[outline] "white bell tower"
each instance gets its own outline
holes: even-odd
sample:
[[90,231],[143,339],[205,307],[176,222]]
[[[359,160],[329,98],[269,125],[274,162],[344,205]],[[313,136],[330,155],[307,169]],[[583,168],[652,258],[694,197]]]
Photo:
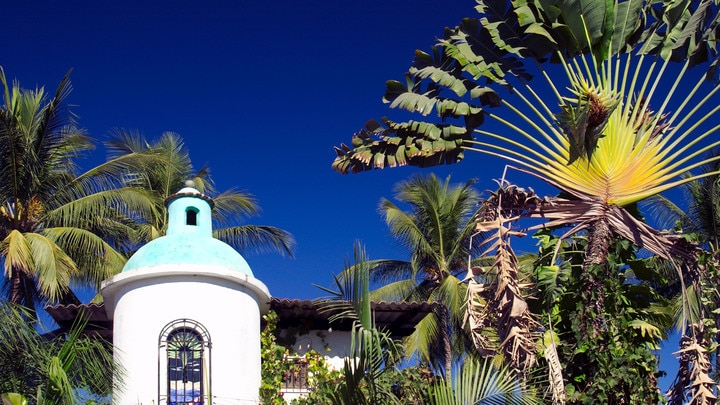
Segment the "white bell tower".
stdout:
[[245,259],[231,247],[212,237],[212,200],[189,185],[167,199],[168,215],[167,235],[153,240],[141,248],[128,260],[121,273],[103,282],[101,291],[108,317],[113,320],[114,357],[125,368],[124,386],[113,393],[113,405],[188,404],[256,404],[261,380],[260,339],[261,314],[268,312],[270,295],[266,286],[255,278]]

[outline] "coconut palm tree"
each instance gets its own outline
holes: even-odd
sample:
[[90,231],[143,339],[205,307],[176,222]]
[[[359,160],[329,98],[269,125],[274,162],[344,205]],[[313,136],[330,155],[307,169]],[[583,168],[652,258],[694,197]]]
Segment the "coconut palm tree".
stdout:
[[122,186],[116,179],[128,166],[130,158],[112,160],[77,175],[76,159],[94,146],[83,129],[78,128],[66,101],[71,88],[68,74],[63,78],[54,94],[47,94],[43,87],[32,90],[23,89],[17,82],[10,86],[1,67],[0,82],[3,98],[0,111],[0,255],[4,270],[4,293],[8,300],[33,309],[37,303],[72,301],[74,296],[70,290],[71,281],[97,287],[102,280],[121,270],[125,258],[114,249],[121,241],[132,237],[133,230],[122,221],[123,216],[143,216],[153,208],[143,190]]
[[208,167],[204,166],[197,171],[193,168],[188,151],[180,135],[170,132],[163,133],[157,141],[150,143],[139,132],[120,129],[116,129],[107,145],[111,157],[116,158],[127,156],[149,154],[162,157],[162,159],[141,162],[124,178],[127,184],[145,189],[155,197],[155,215],[140,219],[140,238],[144,243],[165,234],[167,227],[167,210],[164,204],[165,199],[185,186],[188,180],[192,181],[195,188],[213,198],[214,204],[213,214],[214,228],[214,236],[244,253],[251,251],[271,251],[292,256],[295,242],[291,234],[284,230],[271,226],[240,224],[242,219],[259,214],[260,209],[253,195],[245,192],[232,189],[220,193],[216,190]]
[[427,316],[418,324],[413,334],[405,339],[405,350],[408,355],[419,353],[424,361],[434,365],[446,373],[450,372],[453,358],[459,356],[472,345],[468,331],[463,327],[466,286],[460,281],[467,271],[467,262],[469,254],[477,251],[477,242],[474,248],[470,247],[470,237],[475,231],[473,216],[477,208],[478,194],[472,187],[475,182],[471,181],[464,184],[452,185],[449,176],[442,182],[433,174],[425,177],[416,176],[395,186],[395,198],[402,206],[385,199],[380,200],[379,210],[390,228],[390,232],[410,255],[410,260],[374,260],[364,264],[369,266],[372,278],[380,286],[371,293],[372,300],[423,301],[440,303],[437,312]]

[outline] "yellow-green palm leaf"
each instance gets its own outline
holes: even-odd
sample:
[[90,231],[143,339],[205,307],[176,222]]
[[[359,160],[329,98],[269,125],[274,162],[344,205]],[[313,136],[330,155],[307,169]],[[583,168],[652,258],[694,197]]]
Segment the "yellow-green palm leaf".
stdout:
[[[698,177],[679,177],[683,173],[719,157],[701,158],[710,150],[720,144],[716,132],[720,125],[710,122],[719,107],[711,104],[719,87],[705,82],[704,76],[693,82],[689,92],[678,94],[678,86],[687,82],[687,65],[668,74],[667,61],[657,67],[657,62],[643,63],[645,59],[620,56],[601,62],[599,68],[588,67],[583,58],[563,64],[568,88],[563,96],[557,79],[548,82],[547,94],[554,94],[561,111],[582,109],[579,95],[612,101],[606,103],[615,107],[603,106],[601,101],[584,124],[585,137],[595,128],[598,137],[593,149],[573,156],[573,135],[568,117],[551,112],[558,109],[538,96],[539,92],[529,86],[516,90],[522,103],[517,107],[504,100],[505,105],[517,115],[515,119],[488,114],[517,135],[478,130],[478,141],[469,141],[470,149],[506,158],[522,170],[535,175],[582,199],[591,199],[622,206],[638,201]],[[651,104],[659,107],[657,113],[651,109]],[[482,138],[493,139],[492,143]],[[672,106],[678,108],[671,113]]]

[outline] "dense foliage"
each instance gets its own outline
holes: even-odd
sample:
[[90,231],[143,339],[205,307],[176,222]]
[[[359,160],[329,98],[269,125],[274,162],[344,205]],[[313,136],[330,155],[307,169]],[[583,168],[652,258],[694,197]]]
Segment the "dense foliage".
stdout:
[[[582,253],[587,240],[583,238],[574,238],[562,241],[559,254],[562,263],[559,267],[550,261],[559,242],[556,236],[544,230],[536,235],[541,243],[541,250],[536,269],[539,296],[543,297],[540,319],[549,319],[554,336],[558,339],[558,352],[567,384],[566,393],[569,400],[578,403],[640,403],[657,404],[661,398],[657,385],[658,361],[654,352],[659,349],[659,343],[672,321],[672,313],[667,300],[652,287],[657,280],[656,270],[648,266],[645,260],[638,259],[631,244],[624,240],[616,240],[606,262],[602,265],[591,266],[589,276],[604,284],[600,290],[581,289],[582,277],[589,277],[582,270]],[[596,307],[590,307],[583,304],[591,300],[604,300],[604,324],[599,328],[594,327]]]
[[[695,242],[711,240],[685,234],[678,227],[666,233],[649,225],[636,209],[636,203],[672,188],[718,174],[718,167],[695,174],[692,170],[718,162],[720,155],[706,153],[719,146],[717,65],[720,4],[713,0],[512,0],[477,0],[476,15],[449,29],[429,52],[418,51],[404,81],[387,81],[385,100],[391,107],[415,114],[420,120],[370,122],[339,148],[332,168],[344,174],[404,165],[423,167],[461,162],[468,150],[503,159],[514,170],[528,174],[556,188],[560,194],[541,198],[510,185],[504,173],[498,191],[486,200],[476,230],[495,235],[485,254],[494,254],[494,264],[474,269],[469,278],[468,308],[477,349],[491,356],[493,347],[502,347],[505,359],[528,378],[534,375],[534,343],[539,341],[554,403],[658,403],[657,362],[651,352],[668,327],[668,301],[674,299],[677,324],[683,336],[678,354],[683,366],[669,399],[672,403],[715,404],[716,384],[709,376],[710,357],[715,351],[716,300],[708,277],[715,273],[714,246]],[[533,280],[522,279],[509,240],[542,229],[543,251]],[[532,314],[524,300],[539,292],[542,300]],[[494,318],[512,322],[508,331],[493,325]]]
[[0,393],[15,394],[8,396],[18,398],[23,397],[33,404],[52,405],[73,405],[81,403],[81,393],[105,397],[111,393],[113,381],[120,381],[117,377],[122,375],[121,371],[114,365],[111,344],[95,337],[83,334],[82,331],[87,321],[80,316],[77,323],[69,333],[51,337],[41,335],[33,326],[27,322],[28,310],[13,303],[0,303]]
[[[356,260],[338,280],[339,293],[323,305],[338,312],[333,317],[353,320],[351,355],[342,370],[330,370],[317,351],[304,355],[311,371],[311,391],[295,404],[455,403],[533,403],[537,394],[553,404],[655,404],[663,400],[657,386],[658,362],[654,352],[674,321],[682,335],[677,354],[681,367],[667,399],[670,403],[713,404],[717,401],[717,373],[711,373],[720,338],[718,226],[720,154],[707,152],[718,147],[717,39],[720,34],[720,4],[715,0],[477,0],[477,15],[448,30],[429,52],[418,51],[404,81],[388,81],[384,100],[392,107],[421,115],[421,120],[370,122],[337,150],[333,168],[344,174],[404,165],[423,167],[461,162],[468,150],[503,159],[513,168],[557,188],[559,194],[542,198],[503,179],[475,213],[466,205],[473,193],[460,193],[433,178],[415,178],[401,186],[400,200],[414,206],[409,215],[385,199],[381,207],[392,232],[410,248],[411,258],[403,263],[371,262],[356,250]],[[53,95],[9,84],[0,68],[3,99],[0,114],[0,251],[3,264],[5,297],[29,310],[4,304],[0,310],[0,391],[3,401],[76,404],[78,388],[107,395],[113,369],[106,344],[81,334],[82,324],[65,336],[42,337],[28,322],[37,303],[76,302],[70,282],[94,285],[121,269],[126,254],[165,231],[162,199],[191,177],[200,191],[215,192],[206,167],[195,172],[180,138],[168,132],[156,144],[122,131],[111,145],[111,160],[88,172],[77,174],[74,160],[93,145],[64,103],[71,87],[67,75]],[[393,295],[439,303],[439,311],[420,325],[413,349],[446,375],[438,379],[424,367],[397,369],[401,346],[373,324],[368,287],[371,276],[406,276],[405,290],[395,288]],[[239,249],[264,247],[290,255],[294,241],[288,233],[274,228],[238,225],[237,217],[258,211],[251,196],[230,190],[217,196],[216,222],[230,225],[216,235]],[[290,353],[275,341],[276,315],[269,313],[262,336],[263,373],[260,394],[264,404],[283,404],[280,389]],[[510,240],[533,232],[540,245],[532,277],[523,272]],[[670,229],[663,231],[648,224],[636,204],[651,197],[676,217]],[[692,197],[687,215],[656,195],[684,184]],[[467,242],[476,231],[485,237],[479,248]],[[461,371],[451,372],[451,359],[465,363]]]

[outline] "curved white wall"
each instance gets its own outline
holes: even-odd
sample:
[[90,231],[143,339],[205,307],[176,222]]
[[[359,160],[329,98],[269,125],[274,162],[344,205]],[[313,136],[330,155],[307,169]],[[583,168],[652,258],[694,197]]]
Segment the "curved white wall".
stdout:
[[[209,333],[212,346],[210,351],[212,404],[257,404],[260,381],[260,314],[266,312],[270,296],[265,285],[251,276],[223,269],[210,269],[187,265],[164,265],[124,272],[104,282],[102,292],[109,316],[114,318],[114,342],[116,357],[126,370],[125,390],[113,394],[113,405],[158,404],[158,374],[166,367],[164,353],[160,353],[158,347],[161,331],[167,324],[179,319],[190,319],[203,325]],[[164,392],[166,382],[162,380],[159,391]]]

